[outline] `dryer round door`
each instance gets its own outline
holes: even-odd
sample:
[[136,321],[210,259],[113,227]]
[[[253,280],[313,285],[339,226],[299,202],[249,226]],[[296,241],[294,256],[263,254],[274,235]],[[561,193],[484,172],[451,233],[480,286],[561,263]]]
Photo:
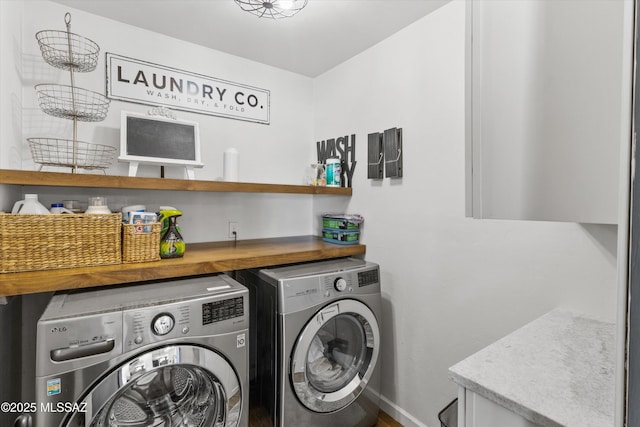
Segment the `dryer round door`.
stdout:
[[201,347],[185,345],[174,345],[153,350],[130,361],[113,371],[95,386],[84,399],[86,406],[85,421],[87,426],[139,426],[170,427],[177,426],[210,427],[236,427],[239,421],[242,402],[242,394],[239,380],[235,371],[227,360],[214,351]]
[[380,338],[379,326],[373,312],[364,304],[358,301],[349,299],[335,302],[323,308],[307,323],[298,337],[291,356],[291,379],[294,391],[301,403],[312,411],[324,413],[337,411],[353,402],[367,386],[378,361]]

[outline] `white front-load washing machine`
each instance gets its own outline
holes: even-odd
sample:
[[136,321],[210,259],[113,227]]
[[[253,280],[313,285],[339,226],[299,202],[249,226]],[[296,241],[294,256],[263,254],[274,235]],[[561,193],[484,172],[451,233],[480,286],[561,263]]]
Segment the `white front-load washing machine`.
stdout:
[[217,275],[95,290],[74,291],[55,294],[38,323],[37,340],[35,427],[109,426],[218,427],[248,427],[248,290],[227,276]]
[[340,259],[258,270],[236,271],[236,280],[249,288],[251,305],[250,370],[250,383],[252,404],[257,413],[266,413],[274,426],[347,427],[368,427],[376,425],[379,408],[381,295],[378,265],[358,259]]

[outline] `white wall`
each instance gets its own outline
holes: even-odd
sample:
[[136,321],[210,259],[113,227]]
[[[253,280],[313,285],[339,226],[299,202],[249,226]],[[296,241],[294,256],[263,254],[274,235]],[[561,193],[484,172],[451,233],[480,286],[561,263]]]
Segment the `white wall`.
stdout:
[[[114,207],[141,201],[153,208],[160,204],[175,204],[186,212],[182,228],[188,241],[225,240],[227,220],[241,218],[241,238],[317,233],[317,213],[332,211],[358,212],[366,216],[361,240],[367,244],[367,258],[381,264],[383,283],[383,395],[385,409],[406,425],[437,426],[436,413],[455,396],[455,387],[447,378],[447,367],[556,306],[569,307],[613,320],[615,309],[615,227],[536,222],[481,221],[464,218],[464,1],[456,0],[351,60],[314,80],[73,10],[72,30],[95,40],[105,52],[112,52],[271,90],[272,123],[268,126],[179,112],[180,117],[202,122],[204,169],[195,171],[198,179],[215,179],[222,174],[222,152],[232,145],[240,150],[241,180],[297,184],[302,181],[306,164],[315,159],[315,141],[353,133],[357,135],[357,164],[353,198],[297,196],[100,190]],[[0,64],[1,136],[0,167],[21,167],[7,162],[6,150],[21,146],[23,168],[33,168],[25,143],[3,125],[14,117],[5,95],[13,88],[14,69],[20,70],[24,91],[20,103],[25,137],[48,131],[69,135],[69,122],[40,115],[32,85],[53,79],[66,83],[67,75],[43,64],[33,35],[40,29],[64,29],[63,15],[68,9],[51,2],[0,0],[2,57]],[[396,126],[404,128],[405,176],[400,180],[367,181],[366,134]],[[114,101],[106,122],[79,125],[81,139],[118,146],[120,110],[147,111],[147,107]],[[72,197],[84,200],[95,191],[90,189],[26,188],[39,193],[46,203]],[[100,92],[104,90],[104,55],[95,72],[77,76],[77,85]],[[7,209],[21,188],[0,184],[0,209]],[[21,62],[6,53],[7,40],[17,40]],[[115,165],[108,173],[126,175],[126,165]],[[145,168],[143,174],[157,173],[154,168]],[[14,13],[24,13],[22,23]]]
[[[0,169],[35,169],[26,141],[26,137],[54,137],[68,139],[72,138],[72,121],[47,116],[39,110],[33,85],[41,83],[69,84],[69,73],[48,66],[42,58],[34,34],[41,30],[65,30],[64,15],[68,10],[72,15],[72,31],[94,40],[102,47],[98,66],[92,73],[76,74],[76,85],[89,90],[105,93],[105,51],[271,90],[271,125],[265,125],[177,111],[178,117],[200,122],[204,168],[196,170],[196,179],[215,180],[222,176],[222,153],[229,147],[236,147],[240,154],[240,181],[301,185],[307,167],[312,159],[312,79],[108,20],[47,1],[0,0],[0,53]],[[85,202],[90,195],[106,195],[112,209],[142,202],[154,211],[161,205],[174,205],[184,212],[181,222],[182,234],[187,242],[227,240],[227,221],[232,220],[240,223],[239,239],[312,234],[312,196],[277,194],[250,194],[37,187],[0,184],[0,210],[8,211],[24,193],[38,193],[44,205],[70,198]],[[14,299],[9,306],[0,306],[0,321],[5,327],[0,334],[0,341],[7,343],[6,349],[21,348],[22,352],[0,352],[0,362],[11,367],[0,386],[0,396],[6,401],[32,401],[35,352],[35,324],[48,295],[38,294]],[[106,120],[98,123],[78,123],[79,139],[119,147],[120,110],[146,112],[152,107],[113,101]],[[116,163],[106,172],[111,175],[127,175],[127,165]],[[140,175],[158,177],[158,168],[141,166]],[[182,170],[167,168],[167,177],[182,177]],[[23,375],[21,387],[15,387],[21,371]],[[12,420],[3,418],[1,424],[8,425]],[[66,170],[47,167],[51,172]],[[21,324],[21,333],[14,328]]]
[[[447,377],[448,367],[531,320],[556,307],[566,307],[615,321],[616,300],[616,226],[585,226],[569,223],[481,220],[465,219],[464,192],[464,61],[465,1],[456,0],[315,80],[315,132],[316,140],[356,132],[358,139],[354,194],[346,206],[349,212],[365,215],[362,238],[367,247],[367,259],[381,264],[383,297],[383,382],[381,390],[385,409],[406,426],[438,426],[437,413],[457,395],[455,386]],[[366,176],[367,151],[366,134],[400,126],[404,132],[404,178],[369,181]],[[326,210],[316,202],[315,212]]]
[[[302,184],[304,166],[308,161],[308,148],[312,143],[312,80],[306,77],[127,25],[46,1],[25,1],[24,46],[25,56],[35,64],[25,87],[24,100],[25,108],[34,108],[34,117],[25,117],[24,130],[25,137],[51,132],[52,128],[44,128],[39,122],[43,118],[53,122],[53,131],[62,130],[67,139],[71,137],[71,121],[49,117],[43,113],[37,114],[36,95],[31,85],[56,80],[62,84],[69,84],[69,73],[46,65],[42,58],[34,36],[36,32],[44,29],[65,30],[64,15],[69,10],[72,16],[71,31],[96,41],[101,49],[98,66],[95,71],[88,73],[76,73],[76,86],[104,94],[105,88],[105,53],[108,52],[226,80],[271,90],[271,125],[266,125],[180,111],[176,111],[177,117],[200,122],[204,169],[196,169],[196,178],[212,180],[222,177],[222,154],[227,147],[236,147],[240,153],[240,181]],[[79,139],[115,146],[119,146],[120,110],[146,112],[152,107],[112,100],[107,120],[97,123],[78,123]],[[127,164],[116,164],[106,172],[116,175],[127,175]],[[148,167],[141,173],[158,176],[159,167]],[[30,156],[25,156],[25,170],[30,166]],[[277,159],[281,162],[276,168],[272,162]],[[182,177],[181,171],[177,170],[177,176]]]
[[[21,163],[20,153],[22,93],[20,75],[22,8],[18,1],[0,1],[0,50],[2,57],[0,64],[0,168],[19,168]],[[5,368],[0,371],[0,401],[16,402],[21,400],[21,372],[19,368],[21,359],[21,330],[17,327],[6,327],[21,324],[22,306],[20,298],[10,298],[7,305],[0,306],[0,343],[0,364]],[[10,185],[0,185],[0,211],[7,208],[6,203],[19,195],[19,187]],[[12,425],[15,414],[0,413],[0,425]]]
[[22,10],[21,3],[17,1],[0,1],[0,52],[2,52],[2,62],[0,66],[0,142],[0,168],[20,168],[21,162],[21,143],[22,97],[21,83],[22,55]]
[[[27,137],[43,137],[72,138],[72,121],[48,116],[40,111],[33,86],[40,83],[69,84],[69,73],[47,65],[42,57],[34,35],[41,30],[65,30],[64,15],[68,10],[71,14],[71,31],[95,41],[101,48],[97,69],[90,73],[75,73],[76,86],[101,93],[105,91],[105,53],[109,52],[201,74],[271,90],[271,123],[266,125],[199,114],[176,111],[177,117],[199,122],[204,168],[195,170],[196,179],[221,180],[223,151],[232,146],[239,150],[239,181],[251,182],[291,184],[303,184],[306,167],[313,159],[309,149],[313,146],[312,79],[296,74],[120,23],[47,1],[15,2],[25,17],[18,32],[3,28],[1,33],[24,40],[16,50],[21,53],[21,63],[4,56],[1,70],[22,69],[22,140],[15,138],[23,161],[17,167],[5,162],[0,166],[21,169],[36,169],[26,142]],[[312,234],[311,196],[260,194],[236,194],[129,191],[25,187],[23,192],[37,192],[45,204],[72,198],[85,202],[90,195],[106,195],[112,209],[135,203],[142,203],[155,210],[161,205],[172,205],[182,210],[184,238],[190,242],[227,240],[227,221],[232,220],[240,223],[240,239],[289,235]],[[78,139],[90,142],[119,147],[121,110],[146,112],[153,107],[113,100],[106,120],[96,123],[78,122]],[[116,162],[106,172],[111,175],[127,175],[129,164]],[[140,176],[159,176],[159,167],[142,165],[139,171]],[[183,169],[167,167],[166,177],[182,177]],[[9,209],[13,201],[5,200],[0,208]],[[65,169],[45,167],[49,171],[69,171]],[[9,80],[2,76],[3,85]]]

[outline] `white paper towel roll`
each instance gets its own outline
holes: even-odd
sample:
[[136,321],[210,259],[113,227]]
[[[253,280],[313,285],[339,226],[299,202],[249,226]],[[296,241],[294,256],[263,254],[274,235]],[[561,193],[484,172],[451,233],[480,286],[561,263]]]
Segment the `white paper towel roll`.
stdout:
[[223,181],[238,182],[238,151],[234,148],[229,148],[224,152],[223,161]]

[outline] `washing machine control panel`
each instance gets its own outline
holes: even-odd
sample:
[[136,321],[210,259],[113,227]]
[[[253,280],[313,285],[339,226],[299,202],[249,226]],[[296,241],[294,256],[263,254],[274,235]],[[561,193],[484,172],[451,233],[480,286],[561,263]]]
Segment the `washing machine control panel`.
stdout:
[[203,325],[210,324],[243,316],[245,311],[244,308],[244,301],[243,297],[238,297],[234,298],[230,298],[202,304],[202,321]]
[[122,315],[123,329],[123,350],[128,351],[143,346],[168,340],[193,336],[210,336],[214,330],[216,334],[230,332],[237,329],[237,325],[248,321],[247,300],[247,295],[224,298],[205,298],[195,301],[178,301],[160,306],[141,307],[123,311]]
[[186,335],[192,330],[192,320],[196,318],[192,312],[193,308],[190,304],[180,303],[166,305],[161,308],[157,307],[147,307],[123,311],[123,348],[126,351],[148,344],[168,339],[181,337]]
[[172,331],[175,325],[175,321],[173,317],[170,313],[161,313],[154,318],[152,325],[152,330],[155,335],[161,336],[166,335]]

